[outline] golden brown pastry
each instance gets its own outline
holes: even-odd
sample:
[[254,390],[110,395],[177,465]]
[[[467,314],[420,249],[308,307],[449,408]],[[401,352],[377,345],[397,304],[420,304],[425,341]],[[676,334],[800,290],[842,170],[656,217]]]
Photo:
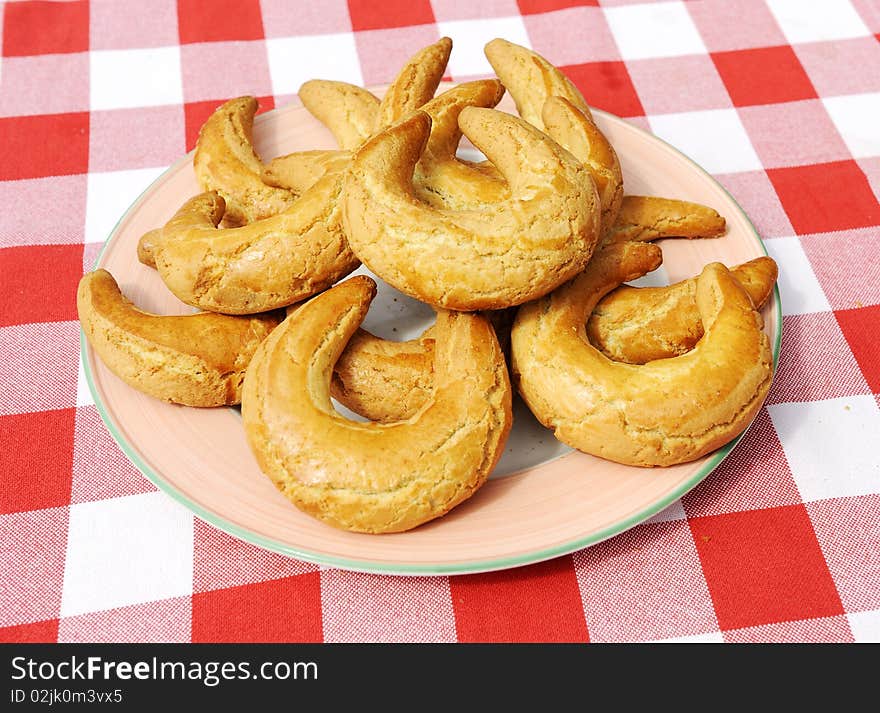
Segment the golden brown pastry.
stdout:
[[421,107],[432,98],[441,81],[446,68],[452,47],[452,40],[446,36],[434,43],[420,50],[408,60],[389,87],[381,99],[374,131],[378,132],[393,125]]
[[616,243],[598,252],[582,274],[549,296],[520,308],[512,333],[512,371],[520,392],[533,414],[563,442],[578,450],[628,465],[666,466],[697,459],[731,440],[747,427],[763,402],[772,380],[772,353],[759,315],[749,297],[721,263],[707,264],[696,283],[696,300],[706,333],[693,349],[685,355],[638,365],[613,362],[591,345],[585,333],[585,321],[601,298],[618,285],[656,267],[661,259],[660,249],[648,243]]
[[[455,209],[493,202],[509,197],[509,187],[494,168],[486,169],[456,158],[456,150],[462,134],[458,126],[458,115],[465,106],[493,107],[500,101],[504,90],[499,81],[490,79],[463,83],[452,88],[424,104],[422,110],[432,118],[431,132],[414,175],[413,184],[418,197],[436,207]],[[305,151],[293,153],[273,159],[264,169],[262,177],[266,183],[302,192],[327,172],[344,168],[353,155],[346,151]]]
[[485,54],[496,73],[516,103],[517,111],[523,119],[541,130],[545,129],[542,113],[546,99],[556,96],[564,98],[587,117],[591,117],[590,110],[581,93],[567,77],[545,59],[533,51],[505,40],[499,38],[491,41],[484,48]]
[[604,242],[637,241],[650,241],[666,237],[707,238],[722,236],[726,229],[726,220],[712,208],[699,204],[680,200],[651,196],[626,195],[623,199],[620,210],[612,227],[604,236]]
[[299,509],[337,528],[372,533],[404,531],[442,515],[472,495],[483,484],[502,453],[512,421],[510,384],[501,351],[488,320],[476,314],[439,312],[436,330],[434,397],[412,419],[392,424],[359,423],[347,420],[333,410],[329,393],[332,367],[366,313],[376,285],[367,277],[354,277],[317,296],[292,313],[258,350],[245,377],[242,412],[247,440],[262,470]]
[[343,220],[351,248],[371,270],[396,288],[435,307],[460,310],[496,309],[519,304],[542,296],[583,269],[599,237],[598,197],[594,183],[586,168],[544,134],[518,118],[490,109],[467,107],[459,113],[459,125],[465,135],[486,154],[510,183],[511,196],[508,200],[465,211],[439,210],[415,198],[411,177],[430,132],[431,118],[422,111],[374,137],[357,152],[344,181]]
[[244,96],[226,102],[213,113],[200,130],[193,159],[193,165],[198,182],[204,191],[217,191],[226,201],[225,221],[229,226],[244,225],[280,213],[290,206],[297,197],[291,190],[266,185],[261,179],[262,163],[253,146],[252,137],[253,120],[258,104],[254,97]]
[[[587,333],[591,343],[612,360],[638,364],[679,355],[691,350],[704,333],[695,297],[696,277],[666,287],[644,288],[620,286],[604,297],[593,311],[587,323]],[[396,421],[410,417],[429,399],[433,386],[433,330],[429,329],[418,339],[401,342],[385,340],[359,329],[335,366],[332,384],[332,396],[352,411],[375,421]],[[776,264],[771,258],[762,257],[732,268],[731,273],[750,296],[756,308],[760,308],[772,292],[777,274]],[[495,326],[501,342],[509,338],[509,324]],[[501,314],[491,311],[490,318]]]
[[341,173],[335,172],[325,176],[282,213],[239,228],[219,230],[215,227],[223,213],[223,199],[215,193],[204,193],[188,201],[162,230],[161,237],[153,252],[157,269],[164,283],[182,302],[207,310],[229,314],[250,314],[272,310],[304,299],[330,286],[356,268],[360,264],[350,249],[341,225],[338,201],[341,190]]
[[353,150],[357,148],[373,134],[379,117],[379,101],[369,90],[344,82],[325,80],[311,80],[304,83],[299,90],[299,97],[306,109],[330,130],[342,149]]
[[81,326],[90,344],[107,367],[133,388],[161,400],[191,406],[206,407],[239,404],[246,369],[259,344],[281,321],[280,314],[240,317],[203,313],[181,316],[160,316],[141,311],[123,296],[115,280],[108,271],[101,269],[84,275],[78,286],[77,305]]
[[547,133],[587,167],[597,185],[602,213],[600,232],[604,236],[616,220],[623,197],[623,180],[621,168],[616,152],[610,143],[594,122],[589,112],[584,112],[567,99],[559,96],[551,96],[544,102],[542,113],[544,128]]
[[[587,334],[592,344],[610,359],[635,364],[681,355],[693,349],[704,333],[696,298],[697,277],[693,277],[666,287],[649,287],[641,288],[622,286],[613,291],[597,304],[587,324]],[[770,296],[778,274],[776,263],[771,257],[760,257],[731,269],[730,273],[747,293],[756,309],[761,307]]]

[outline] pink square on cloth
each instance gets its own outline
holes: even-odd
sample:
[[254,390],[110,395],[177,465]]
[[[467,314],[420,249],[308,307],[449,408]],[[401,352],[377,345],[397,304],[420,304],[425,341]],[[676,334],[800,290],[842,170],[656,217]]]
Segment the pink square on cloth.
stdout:
[[4,58],[2,65],[2,90],[0,94],[0,116],[16,116],[38,114],[59,114],[89,110],[89,53],[82,53],[56,54]]
[[221,98],[226,99],[244,95],[263,96],[273,94],[265,42],[261,40],[251,41],[199,43],[182,45],[180,49],[181,55],[181,69],[184,99],[186,103],[204,100]]
[[195,518],[194,522],[193,591],[197,593],[279,579],[316,571],[316,565],[271,552],[231,536]]
[[731,194],[751,220],[761,237],[771,237],[794,234],[794,229],[768,176],[764,171],[747,172],[718,175],[714,176]]
[[184,111],[181,105],[166,105],[161,106],[95,111],[91,112],[89,151],[89,171],[109,171],[144,168],[170,165],[184,154]]
[[0,204],[10,206],[26,206],[39,199],[40,210],[15,210],[6,212],[0,225],[0,248],[22,245],[55,244],[80,244],[84,238],[86,194],[87,183],[85,174],[68,175],[12,181],[0,181]]
[[591,640],[595,642],[655,640],[718,631],[718,626],[695,546],[686,520],[673,521],[640,525],[609,540],[575,553],[573,557]]
[[754,148],[766,168],[776,168],[837,161],[849,159],[850,153],[820,100],[814,99],[777,104],[741,107],[737,110]]
[[863,375],[832,312],[818,312],[810,314],[788,315],[783,317],[781,353],[773,385],[767,399],[768,404],[826,400],[839,397],[871,393]]
[[793,49],[820,96],[832,96],[880,91],[880,71],[858,71],[857,68],[880,67],[880,44],[875,37],[862,37],[850,39],[842,39],[831,42],[806,43],[795,45]]
[[732,106],[731,100],[711,59],[705,55],[687,55],[679,57],[627,60],[626,65],[646,113],[655,114],[727,108]]
[[[698,2],[689,2],[685,4],[709,51],[714,52],[754,48],[788,44],[778,24],[766,5],[765,0],[702,0]],[[746,23],[742,18],[749,18]]]
[[[880,304],[880,262],[864,258],[877,250],[877,228],[864,228],[828,233],[823,233],[800,236],[800,242],[827,299],[833,309],[844,310]],[[853,265],[859,265],[859,280],[852,279]]]
[[175,45],[179,42],[177,4],[176,0],[152,0],[148,3],[125,3],[118,0],[90,0],[90,46],[94,50],[142,48]]
[[801,498],[787,461],[781,444],[766,408],[762,408],[742,439],[721,465],[693,490],[682,498],[682,506],[689,517],[712,515],[784,505],[801,503]]
[[381,643],[410,642],[443,643],[456,641],[456,622],[451,599],[449,581],[447,577],[393,577],[331,569],[321,573],[323,629],[326,642],[376,642]]
[[156,487],[141,473],[123,453],[117,443],[111,436],[94,406],[81,406],[76,409],[72,472],[71,503],[81,503],[157,491]]
[[730,643],[849,643],[855,641],[846,615],[834,616],[783,622],[731,630],[724,632],[724,641]]
[[346,0],[323,0],[319,2],[306,2],[297,4],[296,11],[292,13],[290,0],[261,0],[262,18],[265,37],[287,37],[301,35],[330,34],[351,31],[352,27]]
[[438,22],[470,19],[516,16],[520,13],[516,0],[482,0],[478,3],[471,0],[431,0],[431,4],[435,18]]
[[828,499],[810,503],[806,505],[821,548],[847,612],[880,609],[880,494],[853,497]]
[[595,7],[577,7],[539,14],[523,16],[523,21],[527,30],[532,49],[540,54],[556,66],[581,64],[587,62],[610,61],[621,60],[620,53],[601,8]]
[[398,71],[408,59],[420,49],[437,41],[440,36],[437,26],[432,24],[397,28],[359,31],[355,33],[355,41],[365,86],[389,83],[394,79]]
[[189,642],[191,635],[191,606],[189,596],[169,599],[93,612],[64,618],[59,621],[58,642],[113,643],[142,643]]
[[0,626],[8,626],[56,618],[60,610],[64,575],[69,513],[67,506],[5,515],[0,515],[0,579],[3,583],[3,605],[0,609]]

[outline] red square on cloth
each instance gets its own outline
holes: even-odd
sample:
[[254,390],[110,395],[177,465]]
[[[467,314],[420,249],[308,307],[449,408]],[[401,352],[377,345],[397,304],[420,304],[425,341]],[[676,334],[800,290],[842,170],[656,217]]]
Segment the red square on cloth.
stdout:
[[727,630],[785,621],[837,615],[843,613],[841,601],[820,548],[804,505],[794,505],[775,508],[693,518],[689,522],[721,629]]
[[2,149],[3,160],[0,164],[0,180],[14,180],[47,176],[86,173],[88,169],[89,112],[68,113],[0,118],[0,145]]
[[57,642],[59,621],[56,619],[27,624],[23,624],[9,627],[0,627],[0,642],[7,643],[53,643]]
[[348,4],[352,27],[353,31],[371,30],[434,23],[435,17],[429,0],[388,0],[378,3],[373,0],[348,0]]
[[180,40],[182,44],[198,42],[207,42],[231,40],[246,40],[263,39],[264,33],[259,0],[178,0],[178,23]]
[[523,15],[541,13],[573,7],[590,6],[599,6],[599,0],[518,0],[517,4],[520,10]]
[[89,50],[89,5],[86,0],[74,2],[10,2],[5,4],[3,23],[3,56],[18,56],[80,52]]
[[623,117],[643,115],[644,111],[624,62],[620,61],[604,61],[565,66],[560,68],[573,82],[582,93],[589,105]]
[[[228,99],[215,99],[188,103],[184,105],[186,140],[186,151],[188,152],[195,148],[200,129],[215,110]],[[275,108],[274,97],[270,96],[258,97],[258,106],[257,115]]]
[[584,642],[589,640],[579,588],[571,556],[565,556],[530,566],[476,575],[456,576],[450,578],[450,588],[459,642]]
[[801,100],[816,97],[816,91],[791,47],[783,46],[713,53],[712,58],[735,106],[744,106]]
[[5,475],[0,483],[0,513],[20,512],[68,505],[70,501],[76,408],[59,410],[0,416],[0,440],[3,444],[0,454],[0,472]]
[[767,173],[776,190],[793,226],[798,234],[816,233],[877,225],[880,221],[880,205],[871,188],[865,175],[855,161],[849,160],[785,168],[768,169]]
[[835,317],[872,392],[880,394],[880,305],[875,305],[854,309],[835,311]]
[[3,299],[0,303],[0,326],[28,323],[77,320],[76,295],[77,286],[82,274],[83,244],[60,245],[19,246],[0,249],[0,272],[3,276],[4,288]]
[[272,642],[285,643],[322,642],[321,594],[320,573],[314,572],[286,578],[208,592],[194,594],[192,598],[192,642],[242,642],[259,643]]

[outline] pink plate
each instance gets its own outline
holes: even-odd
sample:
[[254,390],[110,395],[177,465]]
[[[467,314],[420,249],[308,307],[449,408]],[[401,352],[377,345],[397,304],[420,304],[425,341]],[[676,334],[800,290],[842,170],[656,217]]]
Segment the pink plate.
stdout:
[[[355,570],[401,574],[469,573],[512,567],[547,559],[594,544],[639,524],[676,500],[707,476],[729,453],[734,443],[696,462],[662,469],[642,469],[619,465],[563,448],[520,407],[516,412],[517,425],[498,473],[475,496],[442,518],[405,533],[376,536],[338,531],[300,512],[281,495],[259,469],[247,445],[238,409],[196,409],[166,404],[135,391],[107,370],[84,340],[83,357],[88,382],[105,423],[127,456],[152,482],[209,523],[250,543],[304,560]],[[653,284],[676,281],[698,274],[706,263],[717,260],[732,266],[767,253],[751,222],[727,192],[703,170],[671,146],[616,117],[596,111],[596,119],[621,156],[627,193],[681,198],[713,206],[727,219],[729,232],[719,240],[664,240],[664,265]],[[143,309],[162,314],[179,314],[193,311],[172,297],[155,272],[137,262],[136,245],[141,234],[164,223],[186,198],[198,192],[189,154],[159,177],[122,217],[95,264],[114,274],[124,293]],[[258,151],[265,159],[297,150],[336,147],[330,135],[301,105],[293,104],[257,117],[253,134]],[[368,326],[383,336],[405,340],[425,326],[431,311],[385,287],[371,309]],[[781,323],[779,296],[776,291],[764,308],[765,327],[778,358]],[[507,96],[499,108],[513,113],[513,105]]]

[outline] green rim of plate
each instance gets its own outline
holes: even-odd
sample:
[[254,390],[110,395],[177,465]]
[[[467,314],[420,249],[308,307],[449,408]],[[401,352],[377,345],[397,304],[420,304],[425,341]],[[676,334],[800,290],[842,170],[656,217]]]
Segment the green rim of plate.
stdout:
[[[129,460],[157,487],[209,524],[235,537],[265,549],[311,563],[363,572],[391,575],[441,575],[470,574],[517,567],[552,559],[599,543],[632,528],[666,508],[691,490],[709,475],[729,454],[748,431],[752,424],[733,440],[715,452],[699,471],[660,500],[599,532],[558,545],[519,556],[450,564],[392,564],[334,556],[298,548],[270,538],[264,537],[230,522],[220,515],[204,508],[186,496],[141,460],[134,447],[120,432],[100,399],[86,355],[87,340],[80,329],[81,355],[85,376],[97,409],[109,432]],[[683,158],[725,193],[745,220],[764,255],[768,255],[765,245],[747,214],[724,186],[691,158],[664,140],[612,114],[594,109],[594,113],[612,120],[624,121],[628,126],[652,140],[661,142],[669,149]],[[193,152],[189,152],[160,175],[144,190],[117,222],[96,258],[92,269],[96,268],[119,226],[161,179],[164,175],[190,159]],[[778,328],[773,350],[774,373],[778,365],[782,334],[781,299],[777,283],[773,291]],[[271,111],[256,117],[256,122],[265,121]]]

